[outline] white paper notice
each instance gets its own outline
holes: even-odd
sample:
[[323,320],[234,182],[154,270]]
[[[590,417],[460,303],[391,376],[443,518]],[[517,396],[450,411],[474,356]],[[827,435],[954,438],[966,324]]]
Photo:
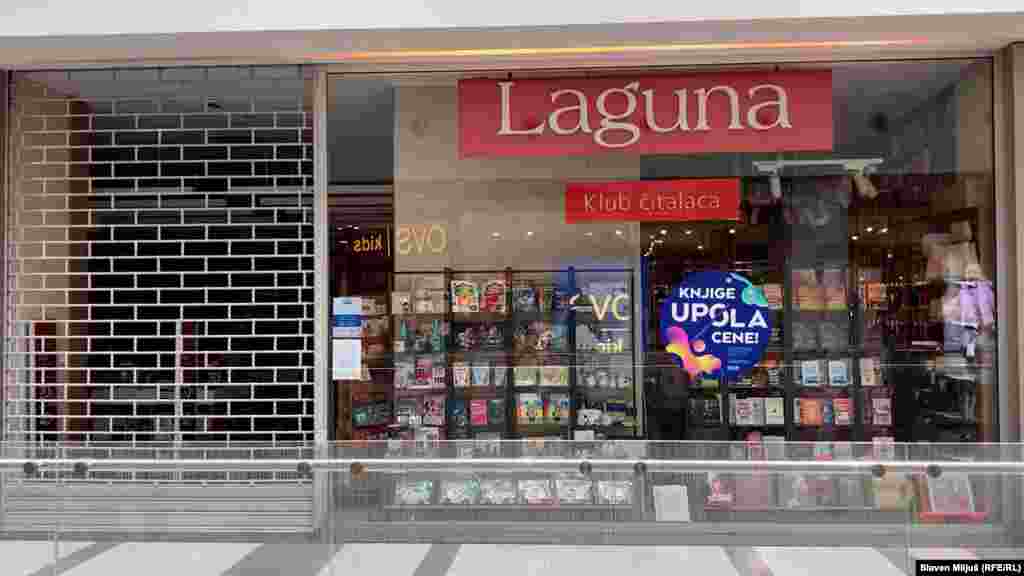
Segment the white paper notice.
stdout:
[[362,334],[362,316],[363,312],[362,297],[337,297],[333,299],[332,322],[332,333],[334,338],[360,338]]
[[362,345],[361,340],[355,339],[333,339],[332,343],[333,363],[333,380],[359,380],[362,375]]
[[653,494],[657,522],[691,522],[689,506],[687,487],[683,485],[661,485],[653,487]]

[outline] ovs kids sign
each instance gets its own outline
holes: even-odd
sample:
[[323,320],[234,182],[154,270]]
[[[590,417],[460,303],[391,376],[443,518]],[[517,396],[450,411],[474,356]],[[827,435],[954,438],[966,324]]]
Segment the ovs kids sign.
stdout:
[[694,380],[702,375],[711,378],[720,378],[724,367],[726,379],[736,380],[760,361],[770,339],[772,315],[763,291],[739,274],[723,272],[705,271],[690,274],[676,287],[661,307],[661,332],[667,351],[677,357],[682,367]]

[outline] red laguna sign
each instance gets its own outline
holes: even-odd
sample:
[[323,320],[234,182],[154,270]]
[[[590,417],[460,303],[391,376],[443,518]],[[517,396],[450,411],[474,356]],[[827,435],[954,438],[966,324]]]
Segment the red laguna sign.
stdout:
[[600,221],[681,221],[739,220],[740,179],[717,179],[587,182],[568,183],[566,190],[566,223],[574,223]]
[[832,75],[830,71],[789,71],[622,77],[507,80],[472,79],[459,82],[460,157],[585,155],[613,151],[647,154],[669,153],[829,151],[833,148]]

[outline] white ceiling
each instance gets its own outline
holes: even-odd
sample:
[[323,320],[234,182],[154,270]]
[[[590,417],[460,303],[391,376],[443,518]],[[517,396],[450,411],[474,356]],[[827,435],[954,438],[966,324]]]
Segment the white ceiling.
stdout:
[[509,26],[536,26],[794,18],[854,18],[863,16],[1019,12],[1019,0],[864,0],[857,2],[835,2],[816,0],[777,0],[771,3],[755,0],[719,0],[712,2],[683,2],[676,0],[642,0],[597,2],[586,0],[518,0],[514,2],[467,2],[463,0],[391,0],[387,2],[358,2],[303,0],[178,0],[174,2],[125,2],[121,0],[47,0],[5,0],[0,7],[0,36],[29,36],[91,34],[143,34],[253,30],[391,29],[458,28]]
[[[235,63],[319,62],[340,64],[338,70],[424,68],[435,69],[542,67],[578,67],[582,65],[678,65],[817,60],[842,60],[990,52],[1024,39],[1024,15],[1016,1],[988,0],[990,9],[1018,10],[1006,13],[915,15],[929,9],[903,9],[859,3],[791,1],[787,4],[733,0],[698,3],[655,0],[624,2],[589,2],[585,10],[571,11],[576,2],[542,2],[535,0],[499,3],[452,0],[434,4],[428,13],[394,2],[360,3],[355,11],[347,1],[308,6],[310,0],[272,3],[280,9],[271,20],[269,2],[254,2],[250,12],[235,10],[230,18],[220,16],[216,0],[203,0],[202,8],[188,9],[193,0],[162,4],[105,0],[84,3],[7,0],[0,4],[0,66],[25,68],[106,64]],[[542,54],[501,57],[454,53],[450,51],[483,48],[542,50]],[[575,56],[549,52],[580,47],[618,47],[618,51]],[[659,51],[622,52],[622,46],[661,46]],[[411,57],[409,50],[441,50],[445,53]],[[855,17],[848,14],[909,13],[913,15]],[[211,30],[246,30],[254,28],[278,31],[207,32]],[[851,41],[877,43],[869,46],[850,45]],[[627,14],[647,14],[641,22]],[[167,32],[198,30],[195,34]],[[945,8],[956,8],[945,0]]]

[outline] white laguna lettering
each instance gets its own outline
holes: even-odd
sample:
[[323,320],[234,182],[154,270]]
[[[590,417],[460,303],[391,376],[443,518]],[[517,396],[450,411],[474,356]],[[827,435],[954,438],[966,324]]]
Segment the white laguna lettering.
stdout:
[[[591,104],[585,92],[575,89],[560,89],[550,93],[550,101],[555,107],[545,119],[530,127],[513,127],[513,81],[497,82],[500,93],[500,123],[497,136],[524,136],[544,134],[547,129],[556,135],[590,134],[596,144],[605,148],[623,148],[631,146],[642,138],[641,128],[632,118],[640,107],[639,96],[643,98],[642,115],[643,125],[653,133],[664,134],[675,132],[704,132],[712,130],[717,123],[732,131],[751,129],[759,131],[774,129],[793,129],[786,89],[776,84],[763,84],[751,87],[744,96],[733,87],[723,84],[691,90],[681,89],[672,92],[675,102],[675,118],[659,120],[656,116],[656,91],[652,89],[640,90],[640,82],[631,82],[620,88],[609,88],[598,93],[594,105],[600,119],[595,130],[590,118]],[[710,114],[709,105],[713,98],[724,98],[727,104],[728,118],[715,118]],[[696,123],[691,127],[688,114],[691,97],[696,106]],[[775,113],[762,116],[762,111]],[[766,94],[768,99],[760,100]]]

